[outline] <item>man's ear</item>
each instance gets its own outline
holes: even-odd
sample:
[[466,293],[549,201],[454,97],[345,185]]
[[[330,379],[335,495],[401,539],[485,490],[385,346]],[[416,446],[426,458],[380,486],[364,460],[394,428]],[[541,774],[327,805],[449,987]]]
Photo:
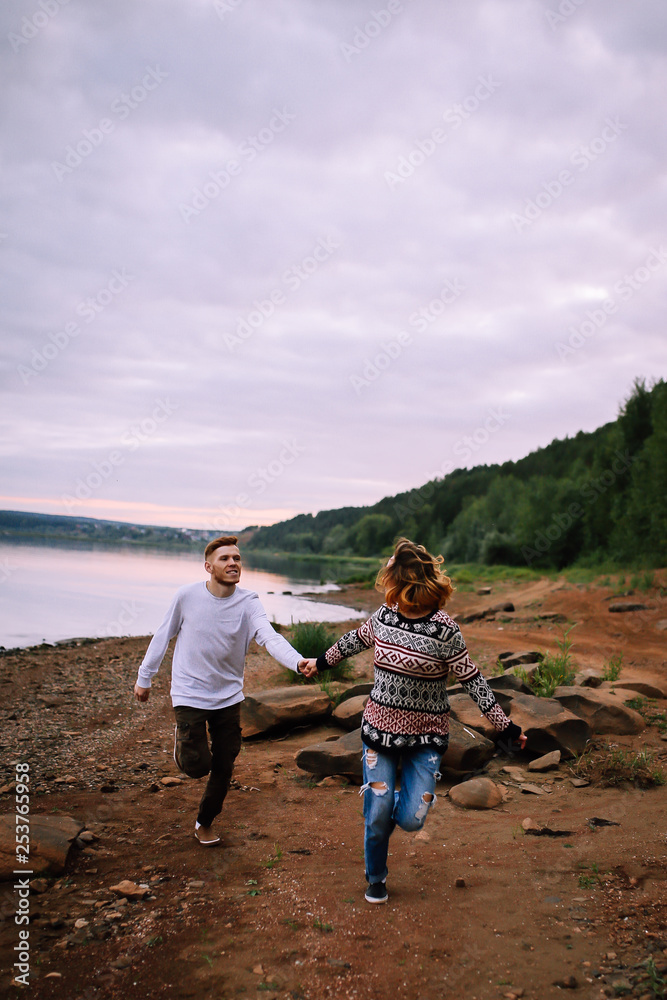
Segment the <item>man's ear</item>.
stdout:
[[212,569],[211,564],[207,561],[205,561],[204,566],[205,569],[207,573],[211,574],[212,573]]

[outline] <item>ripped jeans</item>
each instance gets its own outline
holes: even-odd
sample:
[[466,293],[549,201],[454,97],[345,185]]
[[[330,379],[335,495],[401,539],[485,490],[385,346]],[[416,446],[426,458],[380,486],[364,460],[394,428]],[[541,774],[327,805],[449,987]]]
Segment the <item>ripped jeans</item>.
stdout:
[[[407,831],[418,831],[423,827],[427,814],[436,800],[435,788],[441,756],[431,748],[398,755],[383,754],[364,746],[363,763],[364,783],[359,791],[364,794],[365,839],[364,844],[366,879],[370,884],[385,881],[388,873],[387,862],[389,838],[396,825]],[[401,763],[401,791],[396,790],[399,759]]]

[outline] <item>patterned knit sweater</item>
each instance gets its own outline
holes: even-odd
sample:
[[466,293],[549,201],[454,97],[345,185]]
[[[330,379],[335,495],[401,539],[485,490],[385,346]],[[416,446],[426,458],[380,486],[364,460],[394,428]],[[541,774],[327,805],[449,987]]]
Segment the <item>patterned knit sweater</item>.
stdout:
[[361,728],[363,744],[386,753],[432,746],[442,754],[447,750],[449,735],[449,702],[446,689],[447,677],[450,669],[497,731],[518,730],[502,710],[488,684],[470,658],[458,625],[442,609],[417,619],[406,618],[397,609],[384,604],[357,629],[345,634],[317,660],[317,670],[330,669],[345,658],[374,646],[374,685],[365,709]]

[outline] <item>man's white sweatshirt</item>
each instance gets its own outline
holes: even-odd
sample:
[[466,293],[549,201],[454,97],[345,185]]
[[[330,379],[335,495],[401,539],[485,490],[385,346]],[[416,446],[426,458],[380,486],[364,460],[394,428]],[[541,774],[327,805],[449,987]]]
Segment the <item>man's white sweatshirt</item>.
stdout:
[[284,666],[295,671],[301,656],[272,626],[256,593],[237,587],[229,598],[213,597],[204,581],[181,588],[177,593],[170,608],[151,641],[139,670],[137,684],[142,687],[149,688],[166,652],[170,639],[177,636],[172,665],[171,697],[173,706],[187,706],[211,710],[227,707],[243,700],[243,683],[245,656],[253,638]]

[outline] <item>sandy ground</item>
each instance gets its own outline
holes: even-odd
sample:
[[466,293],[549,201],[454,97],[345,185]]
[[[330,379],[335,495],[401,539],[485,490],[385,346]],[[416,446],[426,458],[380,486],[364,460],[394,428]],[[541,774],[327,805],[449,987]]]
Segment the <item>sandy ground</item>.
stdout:
[[[113,638],[70,647],[40,647],[0,657],[1,784],[12,782],[16,760],[31,764],[32,812],[74,815],[96,838],[72,853],[66,874],[31,896],[29,995],[40,998],[156,997],[234,998],[421,1000],[440,998],[558,997],[569,988],[577,997],[660,996],[660,978],[667,978],[667,789],[573,787],[568,764],[535,779],[543,794],[525,794],[500,768],[518,763],[496,756],[485,770],[496,781],[505,782],[506,802],[491,811],[462,811],[449,802],[446,789],[460,778],[446,774],[424,831],[416,835],[397,831],[392,840],[388,905],[371,906],[364,902],[362,810],[357,788],[333,782],[318,787],[293,762],[297,749],[341,732],[328,724],[245,743],[219,825],[222,846],[206,850],[194,841],[193,824],[202,782],[187,780],[165,788],[159,779],[179,775],[172,759],[173,733],[166,660],[147,706],[135,704],[130,691],[147,640]],[[610,589],[543,580],[533,584],[496,586],[489,597],[457,592],[449,611],[462,614],[510,599],[517,612],[462,627],[472,655],[488,677],[500,651],[553,650],[565,626],[537,620],[538,613],[557,612],[577,624],[573,653],[578,666],[602,669],[611,656],[623,653],[623,680],[640,677],[666,686],[665,633],[655,626],[667,617],[667,601],[657,590],[635,595],[648,610],[623,614],[609,614]],[[11,882],[0,886],[0,985],[4,996],[26,989],[12,984],[16,900]],[[283,682],[282,668],[254,646],[247,661],[246,689],[251,692]],[[637,737],[608,737],[617,746],[653,752],[667,771],[667,744],[655,723]],[[117,905],[111,887],[124,879],[150,886],[145,900]],[[338,598],[349,606],[371,610],[379,603],[374,592],[350,587]],[[570,834],[557,838],[524,835],[524,818]],[[355,680],[371,677],[369,653],[354,660]],[[0,813],[12,813],[15,792],[10,788],[0,796]],[[618,825],[591,826],[594,816]],[[667,711],[664,700],[654,706],[656,714]]]

